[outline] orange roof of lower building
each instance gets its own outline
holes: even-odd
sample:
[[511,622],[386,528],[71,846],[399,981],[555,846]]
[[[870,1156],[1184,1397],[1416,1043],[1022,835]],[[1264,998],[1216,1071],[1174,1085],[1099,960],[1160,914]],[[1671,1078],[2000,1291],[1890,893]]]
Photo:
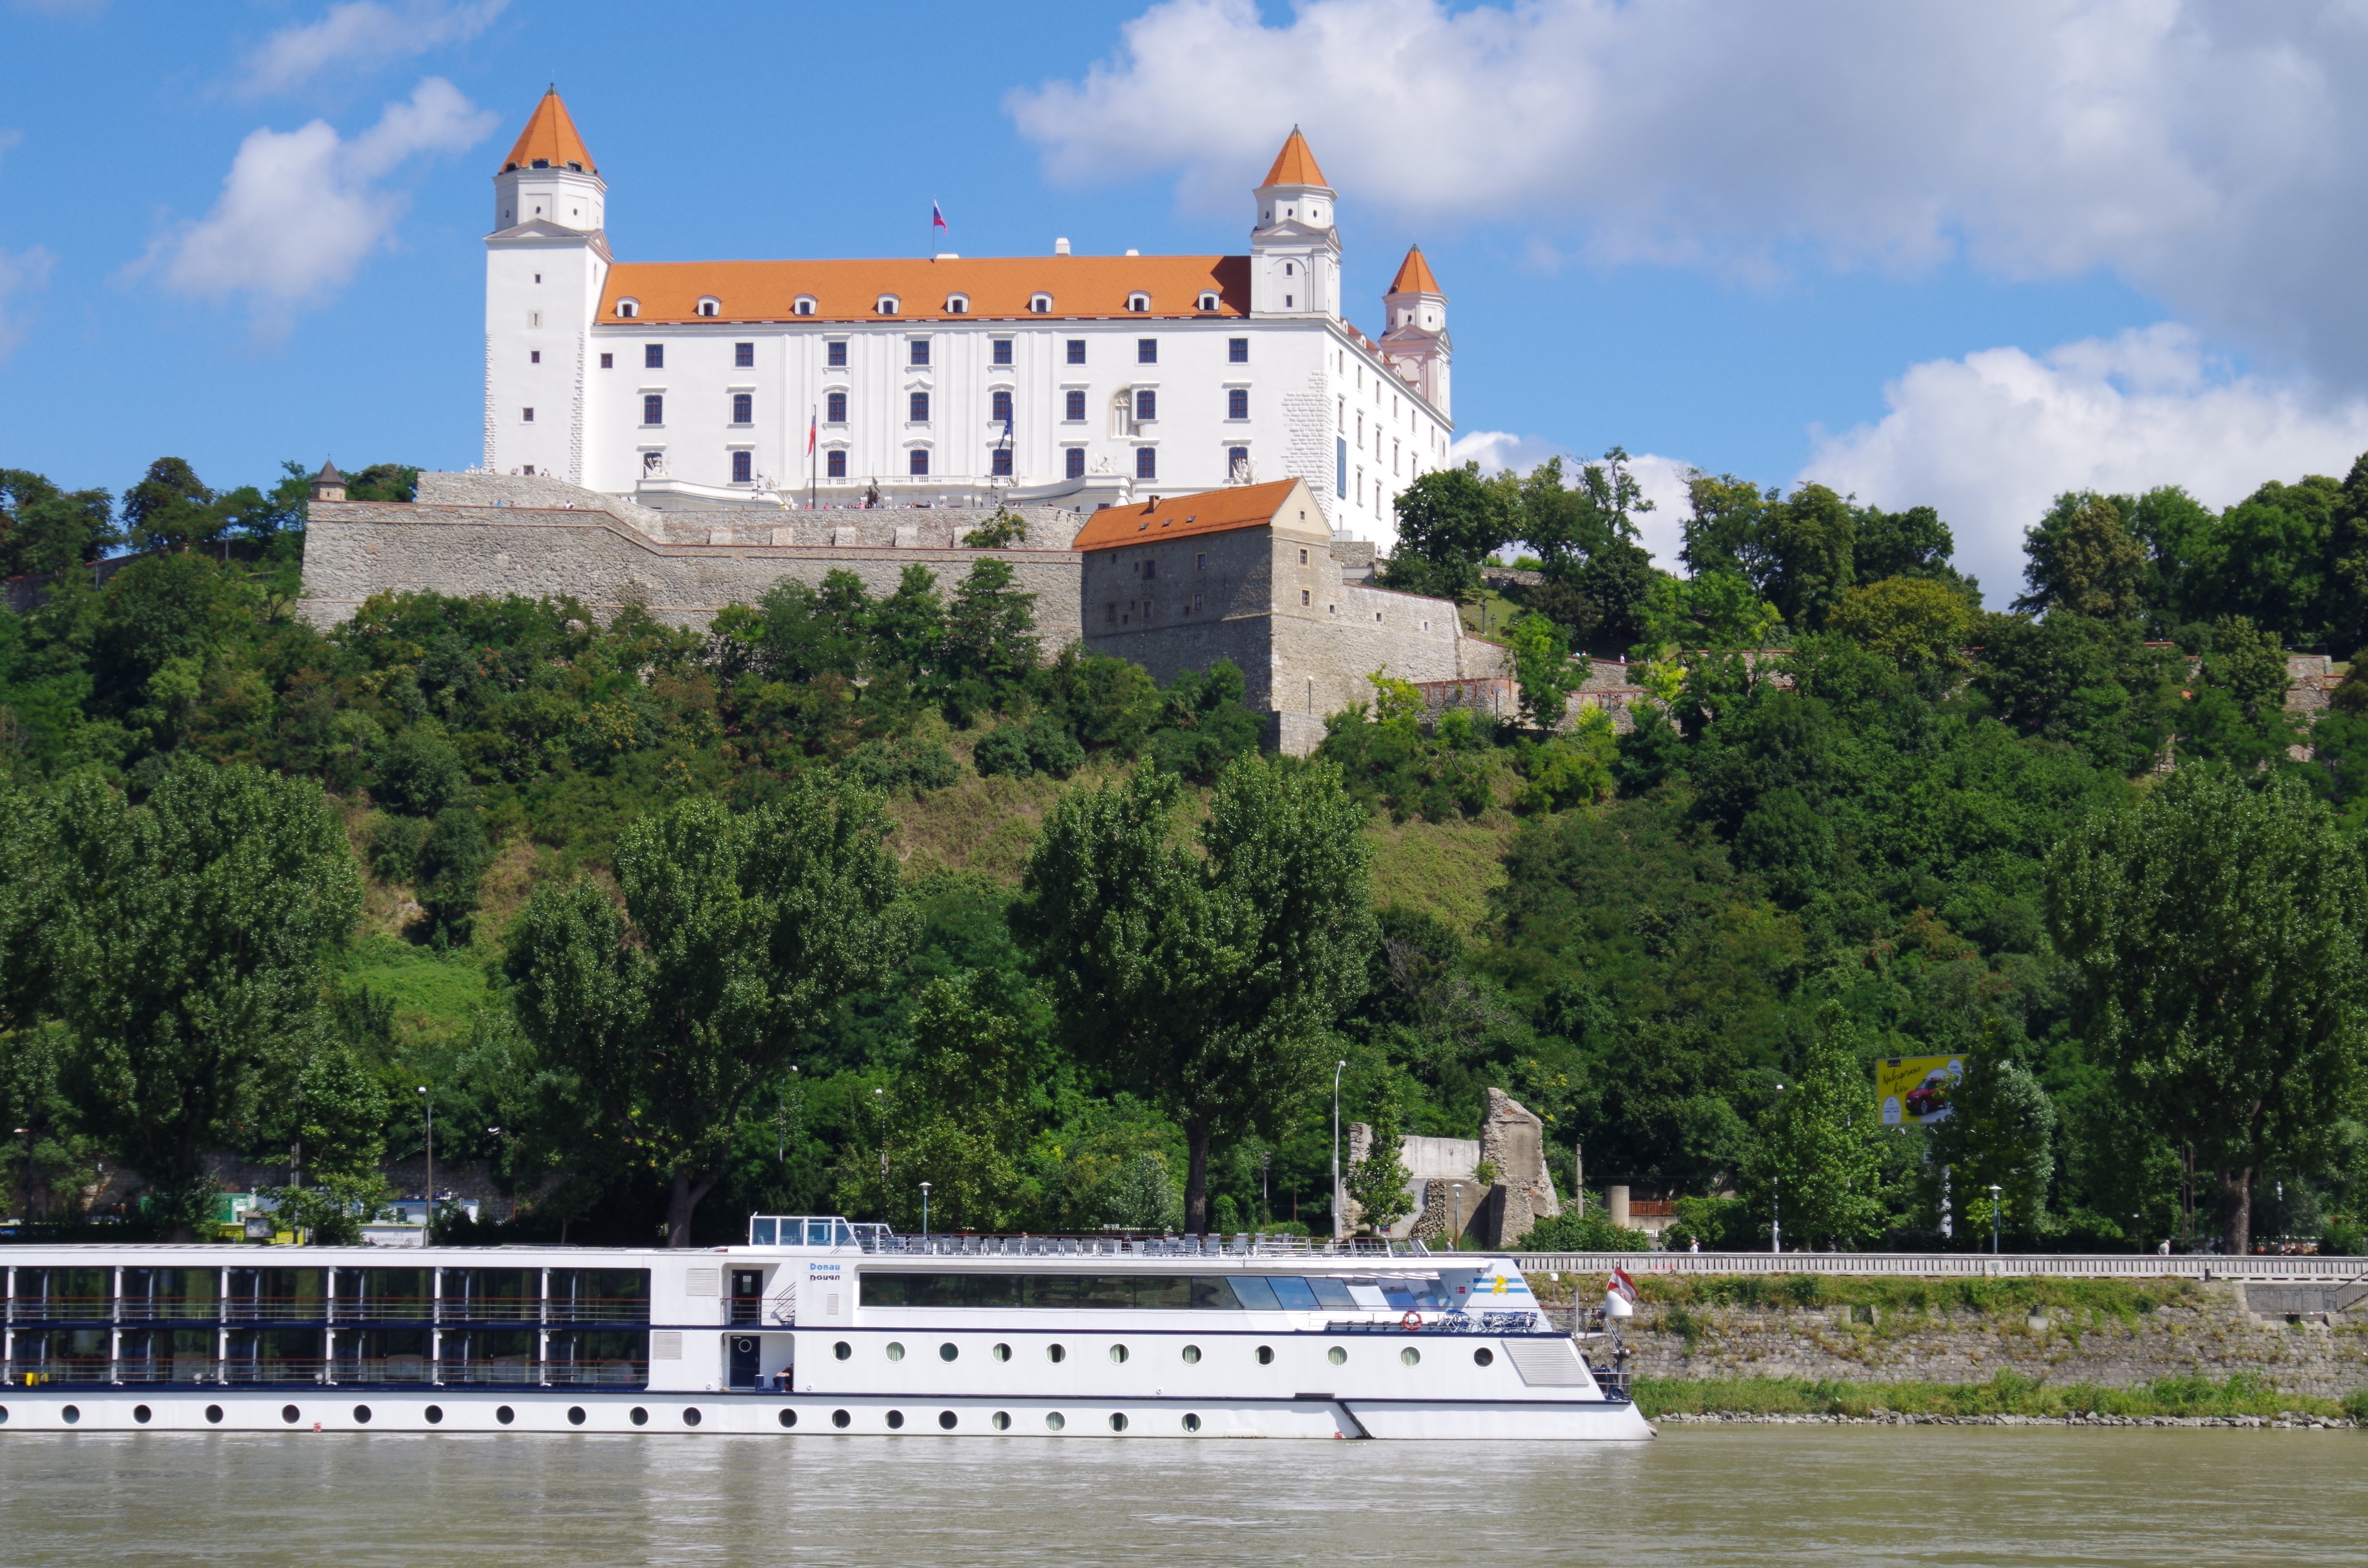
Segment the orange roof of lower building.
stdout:
[[[1250,292],[1247,256],[1065,256],[638,263],[619,263],[609,271],[598,317],[603,324],[814,319],[843,322],[932,321],[982,317],[1122,318],[1130,316],[1217,319],[1247,316]],[[696,309],[702,297],[717,301],[716,317],[701,318]],[[635,317],[619,318],[615,307],[624,298],[636,301]],[[876,307],[883,295],[897,300],[894,316],[882,315]],[[1031,312],[1030,302],[1038,294],[1049,298],[1049,310]],[[800,317],[795,306],[802,297],[814,301],[810,315]],[[1130,312],[1130,298],[1147,296],[1147,311]],[[1217,309],[1200,310],[1201,298],[1213,294]],[[958,313],[948,307],[957,296],[968,306]]]
[[536,166],[572,167],[597,174],[597,168],[554,85],[539,104],[504,163],[502,172]]
[[1424,292],[1444,295],[1442,290],[1418,246],[1411,247],[1388,290],[1388,293]]
[[1262,183],[1266,186],[1290,185],[1330,187],[1298,127],[1294,126]]
[[1072,550],[1088,551],[1146,543],[1193,534],[1206,534],[1269,524],[1301,482],[1295,478],[1257,484],[1225,488],[1133,505],[1108,507],[1095,513],[1073,540]]

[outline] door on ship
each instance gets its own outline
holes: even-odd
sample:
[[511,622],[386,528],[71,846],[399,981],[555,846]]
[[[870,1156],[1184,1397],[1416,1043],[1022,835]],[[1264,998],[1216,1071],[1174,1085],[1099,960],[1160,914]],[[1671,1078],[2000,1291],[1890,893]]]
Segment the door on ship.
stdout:
[[743,1334],[731,1336],[728,1342],[728,1381],[731,1387],[737,1390],[752,1390],[757,1387],[760,1374],[760,1339],[755,1335]]
[[756,1324],[761,1322],[763,1271],[755,1269],[736,1269],[732,1271],[731,1313],[730,1322],[734,1324]]

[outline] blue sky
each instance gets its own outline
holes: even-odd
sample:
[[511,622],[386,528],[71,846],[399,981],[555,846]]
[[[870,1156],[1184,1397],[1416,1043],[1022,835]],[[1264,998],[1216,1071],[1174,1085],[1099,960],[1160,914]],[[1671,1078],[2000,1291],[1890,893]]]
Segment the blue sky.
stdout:
[[114,0],[0,0],[0,54],[17,65],[0,111],[0,463],[120,490],[159,453],[185,456],[217,484],[266,478],[283,458],[463,466],[476,457],[482,345],[481,260],[493,169],[546,82],[555,76],[609,182],[610,241],[620,258],[922,254],[934,197],[965,255],[1041,252],[1064,234],[1081,251],[1239,249],[1253,182],[1295,120],[1339,187],[1352,318],[1369,325],[1405,244],[1418,237],[1452,297],[1457,420],[1470,454],[1496,463],[1624,444],[1667,504],[1647,536],[1667,550],[1688,465],[1782,483],[1820,477],[1884,505],[1940,504],[1995,600],[2013,592],[2019,532],[2057,489],[2180,483],[2223,505],[2266,478],[2343,470],[2368,443],[2368,321],[2355,305],[2367,118],[2340,88],[2368,66],[2368,12],[2342,0],[2266,7],[2134,0],[2012,0],[1964,9],[1826,0],[1745,7],[1702,0],[1535,0],[1514,8],[1414,0],[964,6],[619,5],[529,0],[233,0],[200,6]]

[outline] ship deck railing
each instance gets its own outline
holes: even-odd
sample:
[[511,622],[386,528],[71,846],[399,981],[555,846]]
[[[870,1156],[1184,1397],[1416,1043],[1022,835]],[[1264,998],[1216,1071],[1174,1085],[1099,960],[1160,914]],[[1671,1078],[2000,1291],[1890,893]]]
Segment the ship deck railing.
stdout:
[[593,1324],[643,1326],[650,1322],[650,1303],[645,1298],[473,1301],[429,1298],[336,1299],[319,1297],[286,1299],[237,1298],[175,1302],[139,1298],[111,1299],[104,1296],[11,1302],[7,1320],[16,1324],[99,1325],[116,1324],[157,1326],[384,1324],[464,1326],[576,1326]]
[[939,1235],[873,1234],[860,1238],[863,1252],[899,1256],[1210,1257],[1238,1256],[1282,1257],[1405,1258],[1432,1256],[1427,1244],[1419,1241],[1365,1238],[1341,1239],[1280,1234],[1191,1235],[997,1235],[958,1233]]
[[117,1360],[79,1358],[0,1363],[0,1387],[154,1385],[242,1387],[271,1386],[597,1387],[640,1388],[647,1384],[646,1360],[551,1361],[512,1360],[430,1363],[420,1358],[250,1360]]

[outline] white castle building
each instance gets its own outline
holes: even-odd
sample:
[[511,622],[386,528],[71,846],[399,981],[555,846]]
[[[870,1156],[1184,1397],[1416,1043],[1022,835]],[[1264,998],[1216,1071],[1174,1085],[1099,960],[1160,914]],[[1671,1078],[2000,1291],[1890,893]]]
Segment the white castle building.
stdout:
[[1386,533],[1395,496],[1417,474],[1446,465],[1452,435],[1446,301],[1419,250],[1410,249],[1384,299],[1384,332],[1376,343],[1343,318],[1336,195],[1295,128],[1258,189],[1247,256],[1075,256],[1064,239],[1035,257],[643,263],[615,261],[604,234],[606,184],[555,89],[543,98],[498,173],[487,260],[484,463],[493,473],[549,476],[658,509],[1008,502],[1088,510],[1150,494],[1179,495],[1250,480],[1303,479],[1337,534]]

